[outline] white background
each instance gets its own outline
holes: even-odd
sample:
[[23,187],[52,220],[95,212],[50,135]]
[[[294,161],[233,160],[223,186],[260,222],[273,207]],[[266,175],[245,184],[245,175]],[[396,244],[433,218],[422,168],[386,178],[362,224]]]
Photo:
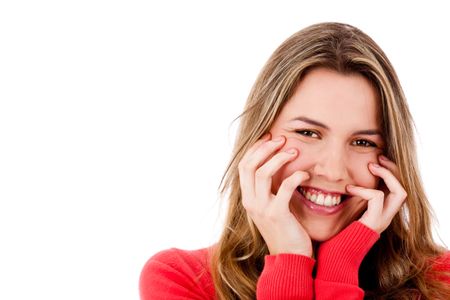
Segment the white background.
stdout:
[[146,260],[157,251],[171,247],[193,249],[208,246],[217,240],[221,224],[217,188],[228,161],[237,124],[231,122],[241,111],[252,84],[263,65],[275,48],[293,33],[310,24],[325,21],[338,21],[353,24],[372,36],[388,55],[399,75],[417,125],[419,162],[425,187],[440,222],[438,229],[444,242],[450,243],[448,172],[450,166],[448,69],[450,71],[448,31],[450,24],[444,4],[427,0],[427,5],[395,2],[297,1],[154,1],[16,1],[1,1],[0,15],[0,299],[138,299],[138,276]]

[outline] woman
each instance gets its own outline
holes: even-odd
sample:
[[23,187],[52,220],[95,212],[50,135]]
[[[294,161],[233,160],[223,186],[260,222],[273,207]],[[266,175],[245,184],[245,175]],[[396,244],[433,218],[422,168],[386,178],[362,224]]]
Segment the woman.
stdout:
[[222,180],[222,194],[228,193],[229,206],[225,227],[218,243],[210,248],[191,251],[172,249],[160,252],[148,261],[141,274],[140,289],[142,299],[413,299],[450,299],[450,254],[433,241],[431,230],[431,210],[420,179],[413,137],[413,122],[396,73],[384,53],[369,36],[352,26],[338,23],[321,23],[303,29],[286,40],[273,54],[262,70],[250,93],[241,121],[232,158]]

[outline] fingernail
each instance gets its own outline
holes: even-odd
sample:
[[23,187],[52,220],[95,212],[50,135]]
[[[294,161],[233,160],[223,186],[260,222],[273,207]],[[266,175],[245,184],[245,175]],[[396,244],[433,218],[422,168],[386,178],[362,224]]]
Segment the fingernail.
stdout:
[[276,142],[280,142],[284,139],[282,138],[284,137],[280,136],[276,138],[272,141]]
[[347,189],[351,189],[355,188],[355,186],[350,184],[348,186],[347,184]]
[[379,158],[380,160],[384,161],[388,161],[389,159],[385,156],[384,155],[380,155]]
[[290,149],[286,151],[288,153],[293,155],[297,153],[297,150],[295,149]]
[[380,167],[381,166],[375,163],[370,163],[371,166],[377,168],[378,168]]

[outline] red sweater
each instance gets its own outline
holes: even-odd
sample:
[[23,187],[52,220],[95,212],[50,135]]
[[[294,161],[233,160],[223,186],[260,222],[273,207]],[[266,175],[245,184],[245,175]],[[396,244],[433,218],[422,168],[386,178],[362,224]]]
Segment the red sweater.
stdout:
[[[257,299],[347,299],[363,299],[365,293],[358,285],[358,269],[364,257],[379,237],[377,233],[356,220],[335,237],[321,244],[318,251],[316,260],[306,256],[295,254],[266,255],[264,267],[257,283]],[[173,300],[184,299],[216,299],[214,287],[209,268],[210,247],[192,251],[179,250],[174,248],[160,252],[149,259],[142,271],[139,284],[141,300],[169,299]],[[450,270],[450,255],[446,255],[439,263],[439,268]],[[313,279],[313,269],[316,265],[316,275]],[[450,277],[445,279],[450,285]]]

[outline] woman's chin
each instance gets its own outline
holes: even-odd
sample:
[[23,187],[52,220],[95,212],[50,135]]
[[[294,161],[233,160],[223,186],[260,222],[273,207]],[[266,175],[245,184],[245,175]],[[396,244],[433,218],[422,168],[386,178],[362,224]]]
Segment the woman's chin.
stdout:
[[323,226],[313,226],[309,226],[306,224],[304,224],[305,229],[313,242],[322,242],[326,241],[330,239],[340,232],[343,228],[337,224],[333,226],[327,226],[323,224],[320,224]]
[[300,223],[314,242],[323,242],[332,238],[348,226],[353,221],[359,219],[366,207],[364,204],[368,202],[357,201],[357,202],[336,214],[332,215],[319,216],[319,215],[310,213],[302,207],[296,211],[295,215]]
[[332,232],[334,233],[323,231],[319,232],[316,230],[313,232],[308,232],[308,233],[310,236],[312,241],[315,242],[323,242],[330,239],[331,238],[337,234],[337,233]]

